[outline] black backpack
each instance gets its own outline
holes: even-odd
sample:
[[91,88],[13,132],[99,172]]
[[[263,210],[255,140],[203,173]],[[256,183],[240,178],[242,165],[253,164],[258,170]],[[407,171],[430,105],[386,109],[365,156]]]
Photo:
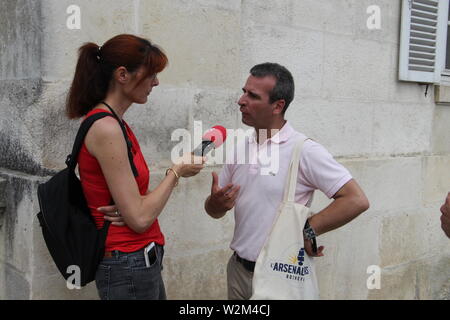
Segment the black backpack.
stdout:
[[67,168],[59,172],[48,181],[39,185],[37,193],[39,201],[40,211],[37,215],[42,229],[44,239],[48,249],[58,269],[66,280],[73,275],[77,266],[80,272],[77,285],[82,287],[94,280],[98,266],[104,255],[105,242],[110,223],[109,221],[105,221],[103,228],[98,231],[83,193],[81,183],[75,173],[78,155],[87,132],[95,121],[108,116],[113,116],[119,121],[127,143],[129,160],[135,177],[137,176],[137,171],[134,165],[130,142],[126,133],[126,129],[112,109],[113,115],[103,112],[92,115],[83,121],[78,131],[71,154],[66,159]]

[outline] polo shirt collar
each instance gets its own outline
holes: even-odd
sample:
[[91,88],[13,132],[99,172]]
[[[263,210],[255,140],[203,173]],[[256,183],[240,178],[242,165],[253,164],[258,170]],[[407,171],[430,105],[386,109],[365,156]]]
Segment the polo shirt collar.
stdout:
[[[266,141],[271,141],[271,142],[279,144],[284,142],[288,140],[292,135],[295,131],[292,127],[288,121],[286,121],[286,122],[282,128],[278,131],[278,133]],[[256,131],[255,129],[250,137],[250,142],[252,143],[256,143]]]

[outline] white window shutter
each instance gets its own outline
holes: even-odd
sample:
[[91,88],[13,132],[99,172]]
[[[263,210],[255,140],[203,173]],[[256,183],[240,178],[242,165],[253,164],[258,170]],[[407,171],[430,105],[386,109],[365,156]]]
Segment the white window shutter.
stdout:
[[447,32],[449,0],[402,0],[402,15],[400,41],[399,72],[399,80],[426,83],[439,83],[445,63],[446,37]]

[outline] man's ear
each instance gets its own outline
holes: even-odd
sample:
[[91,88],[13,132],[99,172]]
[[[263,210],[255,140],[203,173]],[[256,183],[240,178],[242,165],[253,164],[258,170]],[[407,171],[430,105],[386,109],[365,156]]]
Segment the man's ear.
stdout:
[[275,107],[273,111],[273,114],[282,114],[285,106],[285,101],[286,100],[282,99],[274,102]]

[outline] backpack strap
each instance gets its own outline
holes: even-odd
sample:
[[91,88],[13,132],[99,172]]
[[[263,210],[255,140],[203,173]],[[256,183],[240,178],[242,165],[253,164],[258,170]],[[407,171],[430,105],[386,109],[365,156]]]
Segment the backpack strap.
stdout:
[[[70,170],[74,170],[77,164],[77,159],[86,135],[88,131],[95,121],[96,121],[107,116],[115,117],[113,115],[107,112],[101,112],[93,115],[85,119],[82,123],[80,127],[76,136],[74,144],[72,149],[72,153],[68,156],[66,160],[66,164]],[[131,150],[132,145],[131,144],[122,123],[118,120],[122,128],[123,133],[127,143],[128,155],[129,160],[134,176],[137,177],[138,173],[136,168],[134,164],[133,157]]]
[[[117,116],[116,112],[112,109],[110,105],[103,101],[99,102],[104,105],[108,108],[119,123],[125,138],[127,144],[128,150],[128,155],[129,159],[133,159],[132,151],[132,143],[129,138],[127,134],[125,126],[122,120]],[[136,178],[138,175],[138,173],[133,163],[132,167],[133,173]]]

